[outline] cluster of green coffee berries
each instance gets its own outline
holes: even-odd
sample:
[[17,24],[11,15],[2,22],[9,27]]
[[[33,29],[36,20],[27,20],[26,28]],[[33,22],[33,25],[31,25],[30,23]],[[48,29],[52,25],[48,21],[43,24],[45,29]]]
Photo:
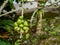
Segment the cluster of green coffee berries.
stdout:
[[24,20],[23,17],[24,16],[20,16],[16,22],[14,24],[14,30],[15,30],[19,33],[22,28],[22,32],[24,33],[27,33],[29,30],[28,21]]

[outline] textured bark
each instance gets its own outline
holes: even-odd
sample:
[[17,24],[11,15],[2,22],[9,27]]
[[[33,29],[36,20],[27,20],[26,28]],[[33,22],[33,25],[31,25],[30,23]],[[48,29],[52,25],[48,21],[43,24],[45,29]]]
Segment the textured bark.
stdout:
[[39,12],[39,16],[38,14],[39,19],[37,25],[37,29],[36,34],[39,35],[40,35],[42,28],[42,12]]

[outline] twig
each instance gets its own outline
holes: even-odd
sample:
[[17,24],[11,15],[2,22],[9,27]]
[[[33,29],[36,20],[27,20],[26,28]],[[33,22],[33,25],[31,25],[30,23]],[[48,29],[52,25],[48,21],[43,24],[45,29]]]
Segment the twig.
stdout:
[[[49,7],[45,7],[44,9],[46,13],[48,9],[48,11],[51,9],[55,9],[60,7],[58,6],[54,7],[50,6]],[[1,14],[0,17],[4,16],[10,13],[16,12],[18,10],[13,10],[11,11],[10,11],[4,14]],[[34,8],[37,9],[41,9],[43,7],[36,7],[38,8]],[[21,11],[22,8],[18,9]],[[25,12],[25,11],[24,10],[24,12]],[[22,14],[23,16],[23,13]]]
[[11,36],[0,36],[0,38],[9,38],[13,36]]
[[16,10],[11,10],[13,11],[10,11],[4,14],[0,15],[0,17],[4,16],[10,13],[16,12]]
[[6,0],[2,5],[0,9],[0,15],[2,11],[5,6],[8,2],[8,0]]
[[32,15],[31,18],[30,22],[32,25],[32,22],[36,12],[39,10],[37,8]]

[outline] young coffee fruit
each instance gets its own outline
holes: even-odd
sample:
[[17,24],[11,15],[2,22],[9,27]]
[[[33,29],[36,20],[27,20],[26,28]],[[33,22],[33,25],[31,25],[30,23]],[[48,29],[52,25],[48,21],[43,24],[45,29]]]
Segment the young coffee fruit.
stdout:
[[24,21],[24,26],[28,26],[28,22],[26,21]]
[[18,26],[17,21],[16,23],[15,21],[14,26]]
[[27,39],[31,36],[30,35],[28,32],[26,35],[26,39]]
[[13,28],[17,31],[18,30],[20,30],[20,28],[18,27]]
[[23,27],[23,24],[20,24],[19,27]]
[[28,27],[23,27],[23,29],[25,32],[26,34],[29,30],[29,28]]
[[23,19],[23,16],[20,16],[19,19]]
[[24,30],[29,30],[29,28],[27,27],[23,27]]
[[22,20],[18,19],[17,21],[17,25],[18,24],[22,23]]

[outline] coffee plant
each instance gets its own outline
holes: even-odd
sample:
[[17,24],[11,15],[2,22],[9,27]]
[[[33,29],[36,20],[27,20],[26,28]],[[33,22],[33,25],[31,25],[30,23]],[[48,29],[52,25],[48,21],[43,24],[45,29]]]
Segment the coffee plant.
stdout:
[[0,0],[0,45],[60,45],[60,0]]
[[[24,38],[23,37],[26,39],[29,39],[30,35],[28,32],[29,32],[29,24],[27,20],[26,19],[25,21],[23,16],[19,16],[19,17],[15,23],[14,24],[14,30],[18,32],[19,34],[20,32],[20,38]],[[19,41],[19,39],[17,40],[20,44],[20,42],[22,39]],[[16,45],[17,42],[15,42],[15,45]],[[17,45],[19,45],[18,43]],[[24,35],[23,36],[23,34],[24,34]]]

